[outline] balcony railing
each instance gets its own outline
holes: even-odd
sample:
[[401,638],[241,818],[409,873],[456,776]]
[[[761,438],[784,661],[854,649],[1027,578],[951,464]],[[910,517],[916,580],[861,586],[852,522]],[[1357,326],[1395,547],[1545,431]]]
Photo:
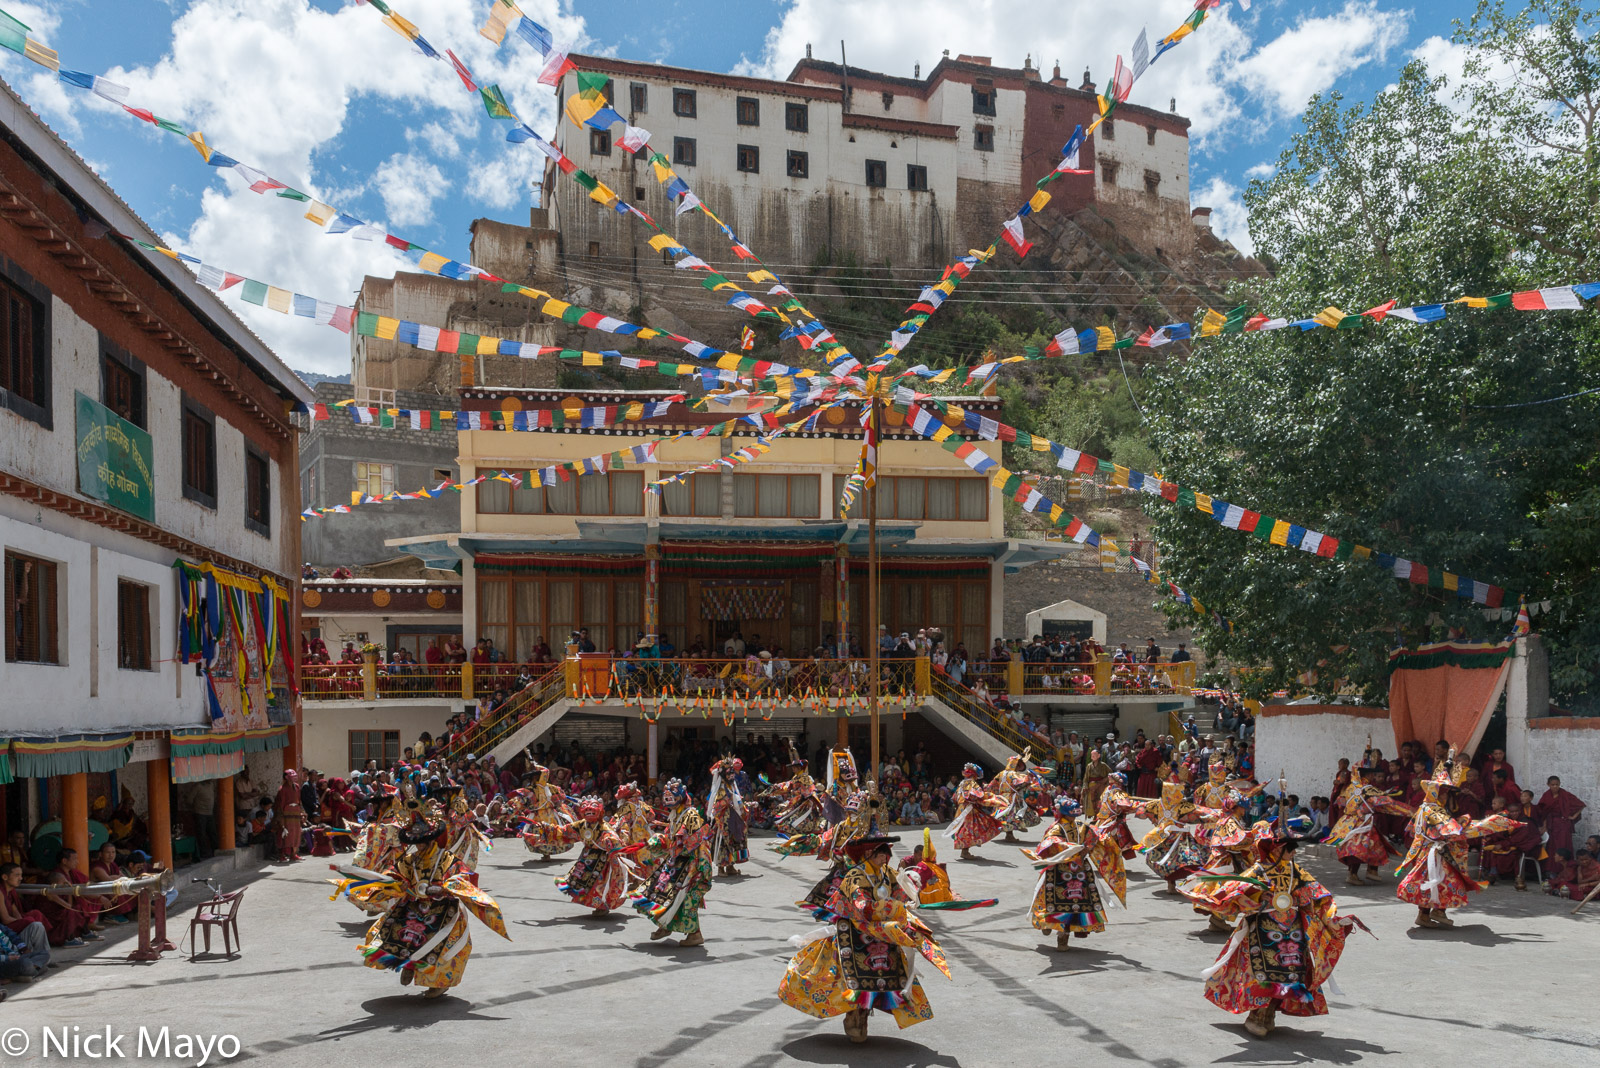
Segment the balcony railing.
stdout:
[[509,693],[522,689],[528,680],[559,670],[560,664],[530,665],[504,664],[441,664],[387,665],[374,662],[357,664],[313,664],[300,666],[301,697],[309,701],[352,701],[440,699],[471,700],[488,697],[498,691]]

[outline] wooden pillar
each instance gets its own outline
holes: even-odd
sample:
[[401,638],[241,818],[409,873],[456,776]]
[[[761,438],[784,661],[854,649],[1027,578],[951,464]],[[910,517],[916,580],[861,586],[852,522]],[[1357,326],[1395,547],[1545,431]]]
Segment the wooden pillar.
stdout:
[[63,847],[75,849],[77,853],[77,869],[87,875],[89,867],[89,847],[87,773],[80,772],[61,776],[61,822]]
[[234,784],[233,775],[216,780],[217,799],[214,809],[217,825],[219,850],[230,851],[236,849],[235,822]]
[[660,626],[660,546],[656,544],[647,544],[644,548],[645,570],[643,613],[643,628],[647,636],[654,636],[659,643]]
[[835,585],[835,602],[837,655],[846,658],[849,654],[850,603],[849,596],[849,559],[847,547],[841,546],[836,549],[836,559],[834,571]]
[[373,652],[362,652],[362,674],[363,696],[366,701],[374,701],[377,697],[377,654]]
[[836,740],[839,745],[848,746],[849,742],[849,718],[846,716],[840,716],[836,718]]
[[171,830],[170,787],[170,761],[166,758],[159,758],[146,762],[148,803],[147,822],[151,843],[150,851],[154,860],[170,870],[174,863]]
[[1020,658],[1020,651],[1013,653],[1013,658],[1007,662],[1007,694],[1012,697],[1019,697],[1023,695],[1025,688],[1025,664]]
[[655,722],[647,722],[647,784],[651,786],[655,785],[659,777],[659,725]]

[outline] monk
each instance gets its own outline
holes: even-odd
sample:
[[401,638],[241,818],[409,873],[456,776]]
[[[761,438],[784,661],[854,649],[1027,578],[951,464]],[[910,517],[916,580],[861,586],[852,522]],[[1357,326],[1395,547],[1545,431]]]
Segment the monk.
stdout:
[[[73,940],[94,941],[101,939],[97,932],[103,927],[98,921],[100,909],[104,903],[102,898],[60,895],[48,891],[37,896],[38,907],[43,916],[51,944],[75,945]],[[77,851],[69,846],[61,849],[56,867],[46,873],[45,882],[52,886],[87,885],[89,877],[77,869]]]
[[1513,767],[1506,759],[1506,754],[1504,748],[1496,748],[1484,760],[1482,766],[1482,777],[1486,783],[1493,781],[1495,771],[1504,771],[1508,782],[1514,784],[1516,780]]
[[1455,799],[1456,812],[1458,816],[1474,821],[1481,819],[1486,815],[1489,805],[1487,789],[1477,769],[1469,768],[1466,775],[1466,781]]
[[[108,839],[94,856],[91,863],[90,876],[94,882],[109,882],[125,876],[116,861],[117,847],[114,841]],[[137,895],[127,894],[118,897],[107,897],[101,916],[115,923],[127,923],[136,911],[138,903]]]
[[1135,789],[1137,795],[1143,797],[1154,797],[1158,789],[1158,777],[1157,770],[1164,761],[1160,748],[1147,740],[1134,756],[1134,766],[1138,773]]
[[[14,861],[0,862],[0,922],[17,934],[22,934],[29,925],[36,922],[44,925],[50,942],[57,945],[66,944],[68,940],[57,936],[43,912],[37,909],[25,909],[17,887],[22,883],[24,873],[22,866]],[[75,940],[72,945],[82,945],[82,940]]]
[[1547,779],[1547,789],[1537,804],[1548,836],[1547,846],[1552,854],[1564,849],[1570,856],[1574,847],[1574,827],[1585,807],[1585,803],[1572,794],[1562,790],[1560,777],[1552,775]]
[[1508,808],[1513,808],[1520,803],[1522,791],[1510,777],[1504,768],[1493,770],[1490,780],[1491,796],[1500,796],[1504,798]]
[[1600,884],[1600,861],[1586,851],[1579,851],[1575,858],[1568,853],[1553,851],[1548,871],[1551,894],[1581,902]]
[[291,768],[284,771],[284,784],[277,793],[274,806],[279,824],[278,845],[280,858],[290,862],[298,861],[305,813],[302,804],[298,773]]
[[1105,790],[1111,770],[1110,766],[1102,760],[1100,750],[1091,751],[1089,760],[1084,770],[1085,811],[1093,816],[1097,812],[1100,797]]

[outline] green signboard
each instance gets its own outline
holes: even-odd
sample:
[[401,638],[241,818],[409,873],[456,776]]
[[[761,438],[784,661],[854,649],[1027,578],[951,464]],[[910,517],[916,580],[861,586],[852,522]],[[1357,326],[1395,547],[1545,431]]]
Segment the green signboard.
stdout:
[[152,438],[148,433],[79,391],[76,395],[76,436],[79,492],[151,522],[155,517]]

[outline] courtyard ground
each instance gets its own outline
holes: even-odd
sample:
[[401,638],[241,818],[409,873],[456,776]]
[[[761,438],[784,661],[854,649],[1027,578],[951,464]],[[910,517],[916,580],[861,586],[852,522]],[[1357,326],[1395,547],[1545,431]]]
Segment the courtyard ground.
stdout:
[[[481,885],[503,906],[511,943],[473,922],[474,952],[463,983],[442,1000],[427,1002],[388,973],[362,967],[355,949],[368,923],[347,901],[330,902],[326,861],[315,859],[227,878],[226,888],[248,885],[241,913],[243,957],[190,963],[178,953],[150,965],[126,965],[131,926],[87,950],[64,951],[62,966],[37,983],[9,985],[0,1028],[20,1028],[31,1043],[22,1063],[41,1059],[42,1028],[119,1033],[130,1062],[137,1032],[237,1036],[240,1060],[273,1065],[472,1065],[488,1060],[606,1066],[707,1065],[754,1068],[794,1064],[968,1067],[1057,1063],[1152,1065],[1600,1065],[1600,1032],[1594,992],[1600,985],[1600,902],[1571,917],[1572,903],[1502,885],[1477,896],[1451,930],[1412,930],[1413,909],[1394,899],[1392,876],[1378,887],[1349,887],[1333,858],[1312,850],[1303,860],[1378,937],[1353,934],[1335,978],[1344,992],[1330,997],[1329,1016],[1286,1019],[1268,1040],[1252,1039],[1236,1018],[1204,1001],[1199,976],[1225,942],[1136,860],[1130,863],[1129,909],[1110,913],[1108,930],[1061,953],[1026,920],[1034,874],[1014,846],[990,843],[974,861],[951,863],[954,888],[964,898],[998,897],[998,908],[933,916],[954,980],[920,969],[936,1017],[903,1032],[875,1013],[867,1046],[851,1046],[837,1020],[817,1021],[780,1004],[774,992],[791,950],[786,939],[815,925],[793,904],[822,873],[814,859],[778,860],[759,839],[742,877],[716,881],[702,917],[707,942],[691,950],[649,941],[650,924],[633,912],[595,921],[553,887],[576,853],[543,864],[510,839],[483,857]],[[192,906],[175,910],[173,936],[185,928]],[[921,836],[902,828],[905,849]]]

